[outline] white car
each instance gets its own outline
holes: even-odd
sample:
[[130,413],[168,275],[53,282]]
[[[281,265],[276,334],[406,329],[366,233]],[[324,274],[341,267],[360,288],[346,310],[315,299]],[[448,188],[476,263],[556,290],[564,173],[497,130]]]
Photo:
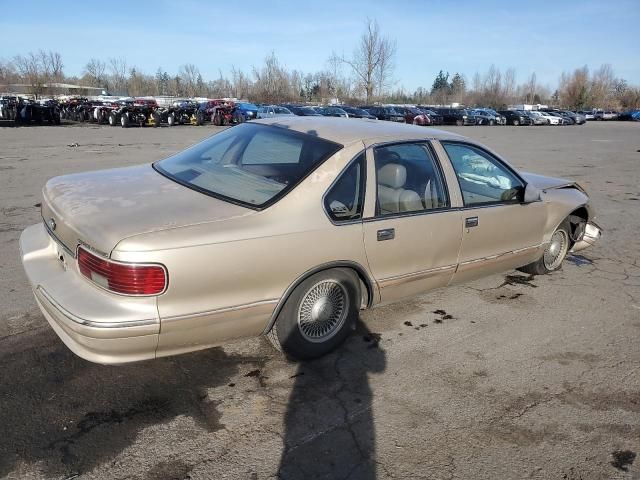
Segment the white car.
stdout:
[[284,107],[273,105],[269,106],[263,106],[259,107],[257,115],[258,119],[270,118],[279,117],[288,117],[295,116],[290,110]]
[[562,125],[565,121],[560,117],[553,115],[550,114],[546,112],[538,111],[532,111],[531,113],[542,118],[542,119],[546,120],[547,124],[552,125]]

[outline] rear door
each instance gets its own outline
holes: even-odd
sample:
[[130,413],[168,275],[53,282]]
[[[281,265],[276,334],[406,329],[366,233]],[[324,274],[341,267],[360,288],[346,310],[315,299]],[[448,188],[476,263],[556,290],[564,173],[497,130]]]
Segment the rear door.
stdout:
[[387,302],[413,295],[448,284],[456,268],[461,238],[461,212],[451,208],[451,202],[442,169],[429,142],[404,142],[374,146],[367,150],[368,171],[367,192],[367,216],[363,223],[365,248],[371,272],[380,286],[381,300]]
[[463,142],[451,141],[441,141],[442,145],[450,160],[456,174],[464,205],[461,211],[462,241],[458,268],[453,280],[457,283],[466,281],[492,273],[504,271],[524,265],[534,260],[539,255],[546,218],[546,208],[543,202],[521,203],[525,183],[514,170],[489,152],[477,146]]

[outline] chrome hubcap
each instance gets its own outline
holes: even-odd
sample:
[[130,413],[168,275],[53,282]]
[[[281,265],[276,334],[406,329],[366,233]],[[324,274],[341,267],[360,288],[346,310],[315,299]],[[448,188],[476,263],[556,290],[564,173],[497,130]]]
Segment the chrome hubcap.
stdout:
[[566,254],[568,246],[568,240],[566,232],[563,230],[558,230],[552,235],[550,243],[544,254],[544,261],[545,267],[549,270],[553,270],[559,267],[563,260]]
[[299,331],[306,340],[316,343],[327,341],[338,332],[346,320],[348,309],[348,296],[343,286],[333,280],[324,280],[311,287],[300,303],[297,320]]

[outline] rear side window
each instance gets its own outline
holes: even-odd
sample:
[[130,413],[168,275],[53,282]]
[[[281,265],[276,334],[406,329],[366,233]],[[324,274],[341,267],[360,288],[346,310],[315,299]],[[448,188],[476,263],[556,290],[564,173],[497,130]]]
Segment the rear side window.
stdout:
[[376,148],[374,154],[377,177],[377,214],[381,215],[427,211],[442,208],[449,207],[449,201],[441,172],[427,144],[421,143],[406,143],[390,145]]
[[363,151],[340,176],[330,189],[325,196],[324,201],[325,210],[333,221],[338,222],[356,220],[362,218],[362,214],[364,195],[364,175],[365,155]]

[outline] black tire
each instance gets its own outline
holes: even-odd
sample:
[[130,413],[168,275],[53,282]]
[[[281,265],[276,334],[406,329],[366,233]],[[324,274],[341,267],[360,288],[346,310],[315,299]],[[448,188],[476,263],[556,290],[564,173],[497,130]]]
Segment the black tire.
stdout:
[[457,127],[458,126],[462,126],[464,125],[464,121],[461,119],[457,119],[455,123]]
[[160,126],[161,120],[160,114],[156,112],[153,112],[152,115],[153,123],[154,121],[153,127],[156,128]]
[[[267,335],[269,339],[277,349],[293,359],[303,360],[320,357],[337,348],[347,337],[354,326],[358,317],[360,302],[359,280],[355,272],[349,269],[338,268],[320,272],[307,278],[296,287],[286,301],[278,316],[274,325]],[[318,333],[317,328],[328,329],[322,335]],[[321,319],[313,319],[318,314]]]
[[118,122],[118,121],[117,117],[115,113],[110,113],[108,120],[109,125],[112,126],[116,126]]
[[514,126],[519,126],[520,124],[519,120],[516,119],[512,121],[513,125]]
[[196,114],[196,125],[200,126],[204,124],[204,114],[200,111],[199,110]]
[[129,118],[127,114],[128,113],[123,113],[120,118],[120,121],[122,128],[128,128],[130,124]]
[[167,123],[170,127],[175,125],[175,116],[173,112],[167,116]]
[[[567,218],[557,228],[552,235],[552,240],[547,246],[541,257],[536,261],[517,269],[525,273],[533,275],[543,275],[559,269],[562,267],[562,263],[566,257],[571,247],[571,227]],[[563,243],[559,248],[558,254],[552,263],[550,265],[548,254],[554,244],[553,240],[558,235],[563,237]]]
[[490,119],[489,122],[489,126],[493,126],[495,125],[495,121]]

